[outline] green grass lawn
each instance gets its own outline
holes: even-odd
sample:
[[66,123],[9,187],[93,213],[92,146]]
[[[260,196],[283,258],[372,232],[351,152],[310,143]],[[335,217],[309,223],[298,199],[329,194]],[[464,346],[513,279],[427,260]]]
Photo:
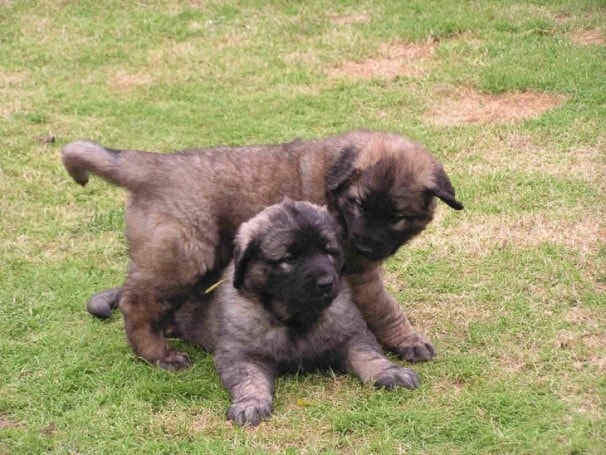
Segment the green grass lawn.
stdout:
[[[0,453],[447,453],[606,454],[606,4],[603,0],[517,1],[210,1],[10,1],[0,1]],[[358,127],[394,131],[423,142],[442,161],[467,209],[459,214],[441,204],[434,224],[386,264],[386,282],[419,330],[436,343],[438,358],[413,367],[423,381],[419,390],[377,391],[351,377],[327,373],[278,379],[273,417],[253,430],[235,427],[224,420],[229,400],[215,373],[211,356],[181,344],[196,362],[190,370],[171,374],[136,360],[127,345],[119,315],[104,323],[89,316],[83,306],[93,292],[121,284],[127,263],[123,232],[123,191],[95,179],[84,189],[73,183],[60,163],[59,150],[67,142],[86,137],[111,147],[169,151],[195,146],[271,143],[335,134]]]

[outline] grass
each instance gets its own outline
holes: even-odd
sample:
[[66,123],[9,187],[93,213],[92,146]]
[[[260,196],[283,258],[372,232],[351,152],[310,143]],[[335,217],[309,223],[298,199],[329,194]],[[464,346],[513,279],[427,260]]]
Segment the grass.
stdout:
[[[244,1],[52,2],[44,0],[0,3],[0,258],[0,453],[456,453],[599,454],[606,448],[606,109],[605,36],[606,6],[602,0],[544,1],[328,2]],[[256,429],[238,429],[223,420],[229,397],[221,387],[210,356],[182,344],[197,362],[191,370],[172,374],[136,361],[126,343],[120,317],[102,323],[86,315],[83,303],[95,291],[120,284],[127,262],[123,236],[123,192],[96,179],[84,189],[71,182],[59,161],[60,146],[78,138],[89,138],[110,146],[165,151],[196,146],[276,142],[334,134],[359,126],[397,132],[424,142],[444,164],[467,210],[458,214],[441,205],[437,219],[426,232],[386,264],[386,282],[420,331],[434,340],[439,353],[435,361],[414,366],[424,384],[417,391],[378,392],[346,376],[323,374],[279,378],[274,416]]]

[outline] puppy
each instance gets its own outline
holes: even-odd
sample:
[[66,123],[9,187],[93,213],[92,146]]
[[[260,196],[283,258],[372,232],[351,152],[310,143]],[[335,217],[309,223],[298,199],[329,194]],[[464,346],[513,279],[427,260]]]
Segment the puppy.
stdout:
[[423,230],[433,217],[436,197],[458,211],[463,207],[440,163],[421,145],[395,134],[366,131],[353,131],[339,136],[316,140],[296,140],[287,144],[233,148],[220,147],[165,154],[109,149],[92,142],[80,141],[67,145],[62,152],[63,164],[76,182],[85,185],[91,172],[128,190],[126,213],[126,237],[131,261],[124,286],[95,295],[88,305],[89,312],[107,318],[118,302],[125,322],[126,335],[136,355],[171,371],[189,366],[189,358],[168,346],[163,332],[175,309],[197,287],[204,286],[222,271],[231,256],[235,232],[240,224],[285,197],[325,205],[345,229],[346,280],[353,291],[353,298],[369,326],[382,345],[412,362],[426,360],[436,355],[432,344],[413,329],[397,301],[383,288],[380,263],[396,252],[398,248]]
[[414,388],[420,383],[414,371],[394,364],[385,358],[380,346],[368,328],[354,303],[348,285],[340,279],[344,258],[337,234],[339,227],[324,208],[305,202],[286,201],[269,207],[241,226],[235,240],[234,262],[228,266],[216,290],[187,301],[175,314],[175,325],[171,334],[196,343],[215,355],[215,364],[222,382],[231,395],[232,403],[227,412],[227,417],[239,425],[256,425],[271,413],[274,379],[278,374],[327,368],[352,372],[364,382],[373,382],[376,387],[392,388],[398,386]]

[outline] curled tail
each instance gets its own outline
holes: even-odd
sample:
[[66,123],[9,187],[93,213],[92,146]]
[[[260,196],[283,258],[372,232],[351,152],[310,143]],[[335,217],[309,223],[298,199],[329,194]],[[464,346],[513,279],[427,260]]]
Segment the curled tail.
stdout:
[[81,140],[68,144],[62,149],[61,156],[64,166],[72,178],[81,185],[85,186],[89,179],[89,173],[93,173],[113,184],[133,190],[150,180],[150,174],[153,170],[157,154],[134,151],[112,150],[94,142]]
[[89,313],[101,319],[107,319],[111,317],[112,311],[118,307],[118,304],[122,294],[123,288],[113,288],[111,289],[106,289],[95,294],[91,297],[87,303],[86,308]]

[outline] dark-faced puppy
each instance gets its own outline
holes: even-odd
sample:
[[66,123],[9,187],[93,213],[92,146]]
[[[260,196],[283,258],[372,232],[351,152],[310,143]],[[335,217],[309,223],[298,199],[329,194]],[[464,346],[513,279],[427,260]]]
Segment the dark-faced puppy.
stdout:
[[368,132],[353,132],[346,143],[350,143],[333,167],[327,181],[329,210],[339,217],[346,231],[347,279],[354,293],[354,299],[368,324],[383,346],[397,353],[407,360],[413,362],[423,361],[435,356],[433,345],[417,333],[408,321],[399,304],[385,289],[382,282],[381,262],[393,254],[403,245],[425,229],[434,216],[437,197],[456,210],[464,209],[462,203],[455,198],[455,190],[439,162],[420,144],[397,135]]
[[87,184],[89,171],[129,190],[126,213],[126,235],[131,262],[124,286],[98,294],[88,303],[89,312],[107,318],[117,303],[124,317],[126,335],[136,355],[167,369],[183,368],[189,364],[188,356],[172,349],[162,334],[175,309],[193,290],[210,282],[222,271],[231,256],[235,232],[239,225],[285,196],[325,205],[345,228],[346,279],[353,290],[353,298],[373,332],[385,347],[414,362],[432,358],[435,352],[430,342],[415,332],[399,305],[382,285],[381,263],[407,241],[423,230],[433,217],[436,196],[458,211],[462,207],[442,166],[419,144],[394,134],[366,131],[354,131],[340,136],[317,140],[296,140],[288,144],[233,148],[221,147],[166,154],[107,149],[98,144],[81,141],[67,145],[62,152],[63,163],[72,177],[80,184]]
[[196,343],[211,352],[215,352],[215,363],[222,382],[231,395],[232,403],[227,413],[229,419],[240,425],[256,425],[272,412],[274,379],[278,374],[322,368],[351,372],[366,382],[372,382],[378,387],[392,388],[398,386],[414,388],[419,384],[415,372],[389,362],[354,304],[348,285],[340,280],[344,257],[336,233],[339,227],[325,209],[306,202],[286,201],[268,208],[241,226],[235,241],[234,263],[227,267],[221,284],[208,296],[189,300],[175,314],[175,330],[182,338]]

